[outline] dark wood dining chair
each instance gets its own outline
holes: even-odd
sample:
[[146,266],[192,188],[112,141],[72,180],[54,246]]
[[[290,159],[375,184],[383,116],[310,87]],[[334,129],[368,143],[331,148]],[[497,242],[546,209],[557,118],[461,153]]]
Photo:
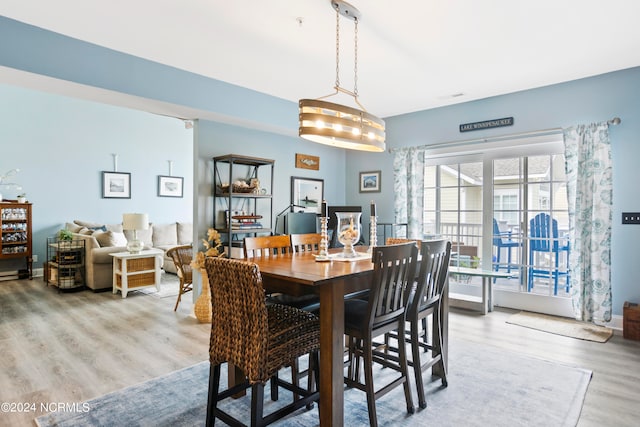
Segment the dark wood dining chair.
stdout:
[[302,234],[290,234],[292,248],[295,253],[306,252],[318,252],[322,236],[321,234],[317,233],[306,233]]
[[[205,260],[212,296],[212,320],[209,352],[210,370],[206,422],[206,426],[213,426],[217,418],[230,425],[237,426],[245,424],[218,407],[217,403],[251,387],[251,403],[250,426],[267,425],[319,399],[318,389],[308,391],[277,377],[278,370],[293,363],[299,357],[306,354],[312,354],[312,364],[316,378],[319,378],[318,352],[319,348],[319,319],[314,314],[288,306],[266,303],[260,272],[256,264],[248,261],[216,257],[210,257]],[[270,379],[272,387],[283,387],[302,397],[266,416],[263,412],[264,396],[264,386]],[[243,383],[231,386],[225,391],[219,391],[221,366],[225,363],[229,363],[242,370],[246,377]]]
[[[443,386],[447,386],[447,367],[441,351],[436,352],[436,348],[442,349],[442,326],[440,320],[442,305],[442,296],[446,289],[447,279],[451,250],[451,242],[443,240],[435,241],[422,241],[420,250],[421,258],[415,289],[412,293],[407,308],[406,319],[409,324],[411,351],[412,355],[409,365],[413,366],[419,403],[419,407],[424,409],[427,405],[425,395],[422,373],[437,364],[442,375],[441,380]],[[429,340],[425,319],[430,316],[434,316],[434,327],[431,340]],[[421,361],[421,353],[429,352],[430,356],[425,361]]]
[[[374,268],[368,300],[351,299],[344,302],[345,332],[349,343],[348,347],[350,364],[348,374],[344,381],[347,386],[354,387],[366,392],[370,426],[377,426],[376,400],[395,387],[403,384],[407,411],[410,415],[415,410],[410,389],[406,350],[405,346],[399,346],[399,357],[394,357],[390,354],[375,348],[374,338],[396,330],[400,336],[404,336],[405,326],[405,310],[415,278],[418,249],[414,242],[396,245],[375,247],[372,256]],[[373,362],[396,371],[400,375],[388,384],[375,391],[373,379]],[[360,382],[359,362],[361,358],[363,362],[364,383]]]
[[190,264],[193,257],[193,249],[191,245],[183,245],[181,246],[173,247],[167,251],[167,255],[173,260],[180,281],[179,285],[180,287],[175,306],[173,311],[176,311],[181,300],[182,295],[193,290],[192,268]]

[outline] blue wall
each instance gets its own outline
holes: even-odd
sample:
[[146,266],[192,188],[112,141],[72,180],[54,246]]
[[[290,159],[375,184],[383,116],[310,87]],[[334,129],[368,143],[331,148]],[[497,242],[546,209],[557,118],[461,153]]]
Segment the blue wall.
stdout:
[[[243,154],[276,159],[276,177],[275,210],[289,202],[289,177],[298,175],[324,178],[327,199],[331,202],[367,205],[372,199],[377,202],[380,221],[393,222],[392,155],[387,152],[377,154],[352,152],[312,145],[294,138],[298,106],[294,103],[86,43],[2,17],[0,17],[0,64],[12,68],[203,110],[241,123],[241,127],[201,120],[196,126],[193,171],[197,185],[197,217],[206,222],[210,203],[212,156],[231,153]],[[401,147],[568,126],[606,120],[616,116],[622,119],[622,125],[611,128],[614,168],[614,222],[612,247],[613,314],[621,314],[624,300],[640,301],[640,264],[634,258],[640,235],[640,227],[619,225],[621,211],[640,211],[639,200],[640,187],[635,182],[635,171],[640,155],[637,139],[640,131],[640,67],[577,81],[435,109],[387,118],[387,139],[389,147]],[[85,145],[87,140],[95,140],[96,133],[88,129],[75,143],[82,151],[81,159],[97,159],[86,171],[85,178],[111,166],[110,152],[123,151],[111,137],[103,146]],[[44,143],[59,129],[64,132],[63,126],[51,125],[31,143],[29,156],[45,156],[36,165],[64,162],[66,158],[55,150],[40,154],[50,146]],[[513,115],[516,124],[506,130],[481,131],[462,135],[458,132],[458,124]],[[359,171],[382,170],[381,193],[358,193]],[[294,152],[321,156],[321,170],[315,173],[292,168]],[[64,181],[50,168],[38,175],[38,182]],[[0,131],[4,142],[15,140],[15,132]],[[0,129],[10,121],[5,114],[0,120]],[[50,223],[45,233],[52,232],[55,227]],[[30,121],[28,126],[37,127],[41,124]],[[28,195],[33,198],[33,190],[27,186]],[[12,120],[21,115],[14,111]],[[102,207],[106,201],[95,200]],[[114,212],[105,215],[112,219]],[[102,211],[94,207],[96,215]],[[3,155],[0,166],[6,162]]]
[[[532,131],[604,121],[619,116],[623,122],[619,125],[610,127],[610,137],[612,142],[614,195],[612,243],[612,267],[613,313],[621,315],[624,301],[640,302],[640,262],[636,260],[640,239],[640,227],[632,225],[621,225],[621,213],[625,211],[640,212],[640,190],[635,173],[639,166],[640,152],[639,136],[640,128],[640,68],[633,68],[584,79],[466,103],[387,118],[387,143],[389,148],[414,146]],[[347,153],[347,179],[346,196],[348,200],[364,205],[372,198],[388,202],[378,204],[380,221],[393,222],[393,212],[392,153],[379,154]],[[382,192],[373,196],[358,194],[358,170],[382,170]],[[514,116],[514,125],[507,128],[480,131],[461,134],[458,130],[458,124]]]
[[[192,220],[193,182],[192,172],[193,144],[193,131],[185,129],[183,121],[138,111],[91,102],[0,84],[0,138],[2,149],[0,155],[0,174],[17,167],[21,170],[13,179],[23,187],[23,191],[0,189],[5,199],[13,199],[22,191],[26,192],[28,200],[33,203],[33,252],[38,255],[40,268],[46,254],[46,239],[75,219],[107,223],[120,223],[124,212],[149,212],[151,222],[161,223]],[[113,153],[118,154],[118,171],[131,173],[131,199],[102,199],[101,171],[114,171]],[[157,197],[157,175],[169,175],[169,160],[173,161],[173,175],[184,177],[184,198]],[[2,262],[0,271],[10,270],[13,264]]]

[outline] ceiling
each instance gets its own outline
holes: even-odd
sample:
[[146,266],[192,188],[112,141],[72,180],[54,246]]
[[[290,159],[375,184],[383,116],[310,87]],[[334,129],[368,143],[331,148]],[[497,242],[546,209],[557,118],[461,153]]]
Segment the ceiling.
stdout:
[[[509,0],[351,0],[361,13],[358,31],[358,88],[360,101],[370,113],[385,117],[544,86],[640,65],[640,0],[540,0],[524,2]],[[332,93],[336,75],[335,50],[335,13],[328,0],[260,0],[236,1],[204,0],[112,0],[108,1],[66,0],[47,1],[25,0],[1,0],[0,15],[99,45],[296,102],[301,98],[315,98]],[[352,90],[354,69],[354,22],[341,18],[340,81],[343,88]],[[349,103],[350,99],[337,97],[334,102]]]

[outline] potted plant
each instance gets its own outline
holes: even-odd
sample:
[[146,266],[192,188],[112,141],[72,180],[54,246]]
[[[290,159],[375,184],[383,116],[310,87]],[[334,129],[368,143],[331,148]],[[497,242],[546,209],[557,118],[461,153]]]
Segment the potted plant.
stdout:
[[66,229],[63,229],[58,232],[57,237],[59,241],[72,241],[73,239],[73,233],[70,231]]
[[17,202],[20,203],[26,203],[26,193],[22,193],[17,196]]

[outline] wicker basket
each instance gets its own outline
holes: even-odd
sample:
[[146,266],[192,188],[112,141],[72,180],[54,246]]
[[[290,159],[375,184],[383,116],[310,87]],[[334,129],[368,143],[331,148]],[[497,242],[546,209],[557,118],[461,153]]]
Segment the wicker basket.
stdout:
[[[155,266],[155,262],[154,258],[142,258],[138,259],[127,259],[127,272],[131,273],[132,272],[142,271],[147,270],[154,270]],[[122,264],[123,260],[118,258],[118,269],[122,272]]]
[[252,186],[247,187],[243,186],[239,186],[234,184],[233,187],[233,192],[238,193],[251,193],[255,191],[256,189],[256,187],[250,187]]
[[[155,284],[155,272],[151,272],[134,275],[127,275],[127,288],[133,288],[143,286],[149,286]],[[118,287],[122,287],[122,277],[118,274],[116,277],[116,282]]]

